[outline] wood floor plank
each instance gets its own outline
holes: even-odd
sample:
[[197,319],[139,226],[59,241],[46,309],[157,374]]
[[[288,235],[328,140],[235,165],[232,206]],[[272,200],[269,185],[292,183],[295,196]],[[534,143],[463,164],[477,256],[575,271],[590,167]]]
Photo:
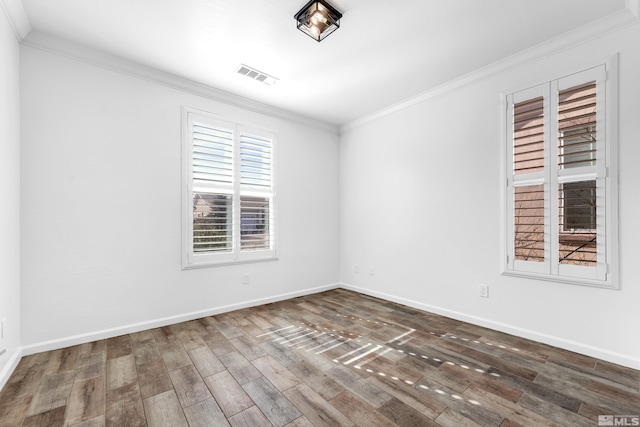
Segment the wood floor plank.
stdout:
[[326,374],[344,387],[364,400],[369,404],[375,408],[378,408],[392,398],[392,396],[381,389],[374,384],[361,377],[356,373],[349,369],[342,366],[337,366]]
[[2,391],[4,395],[0,393],[0,426],[4,427],[7,426],[20,426],[25,418],[28,409],[31,402],[32,397],[16,399],[10,399],[4,396],[9,396],[9,393],[5,393],[4,388]]
[[106,424],[105,415],[101,415],[96,417],[79,423],[72,426],[73,427],[105,427]]
[[64,426],[64,419],[66,407],[61,405],[60,407],[54,408],[50,410],[33,415],[27,417],[22,424],[23,427],[41,427],[45,426],[50,427],[60,427]]
[[283,394],[316,427],[351,426],[355,424],[333,406],[304,384],[299,384],[284,391]]
[[539,375],[534,382],[555,390],[562,390],[567,394],[580,400],[582,405],[587,404],[602,407],[602,414],[621,414],[640,413],[640,400],[636,399],[638,405],[634,406],[624,399],[619,399],[612,396],[601,394],[589,387],[584,387],[565,380],[561,376],[553,377],[549,377],[545,375]]
[[220,321],[215,324],[215,326],[221,334],[222,333],[225,337],[225,338],[229,340],[234,338],[239,337],[244,335],[244,333],[232,324],[226,320],[224,321]]
[[255,404],[275,427],[281,427],[289,423],[302,415],[300,411],[279,391],[269,382],[263,377],[259,378],[242,385],[243,389],[251,398]]
[[574,413],[578,412],[581,402],[579,399],[564,393],[558,391],[554,388],[545,386],[540,384],[528,381],[522,378],[503,371],[491,369],[490,374],[498,375],[496,378],[500,381],[514,388],[521,390],[530,395],[535,396]]
[[255,405],[251,399],[228,371],[224,371],[217,374],[205,378],[205,382],[224,414],[229,418]]
[[221,362],[225,365],[226,369],[230,372],[239,384],[241,385],[261,377],[262,375],[243,355],[238,352],[233,352],[220,356]]
[[[457,412],[447,408],[435,419],[437,425],[444,427],[480,427],[481,425],[477,423]],[[500,427],[504,427],[505,424],[504,421],[500,424]]]
[[538,397],[525,393],[517,404],[522,407],[538,414],[564,427],[593,427],[593,421],[551,403]]
[[428,393],[415,388],[411,385],[405,383],[388,377],[381,377],[377,376],[369,379],[368,380],[385,392],[430,418],[435,419],[439,414],[445,410],[447,406],[437,400]]
[[272,425],[262,412],[255,406],[251,406],[251,407],[229,418],[229,423],[234,427],[272,427]]
[[213,426],[217,427],[228,426],[230,425],[223,413],[213,398],[210,398],[183,409],[190,427],[209,427]]
[[137,382],[137,374],[134,355],[132,354],[107,360],[107,389],[112,390],[120,388]]
[[295,364],[289,365],[288,370],[294,374],[300,381],[303,381],[324,398],[328,401],[346,389],[333,379],[307,362],[303,361]]
[[41,354],[26,356],[20,362],[2,390],[0,390],[0,414],[7,414],[7,423],[10,425],[17,425],[24,416],[28,407],[35,396],[45,374],[45,369],[47,365],[46,360],[47,353],[41,353]]
[[161,427],[165,426],[180,427],[189,427],[175,392],[172,390],[150,397],[144,400],[144,408],[147,419],[148,427]]
[[176,341],[169,341],[159,345],[159,349],[168,371],[169,371],[193,364],[188,354],[180,342]]
[[131,339],[129,335],[122,335],[106,340],[107,350],[107,359],[119,358],[125,356],[130,355],[133,353]]
[[202,378],[205,378],[209,376],[223,371],[226,369],[224,365],[208,346],[197,348],[188,352],[189,355]]
[[603,373],[609,378],[622,384],[628,385],[630,387],[635,391],[640,391],[640,371],[629,368],[604,361],[597,361],[596,364],[595,371]]
[[141,427],[147,425],[142,397],[140,393],[140,389],[138,383],[133,383],[117,389],[107,391],[105,414],[105,426],[120,426]]
[[72,388],[67,408],[65,421],[66,425],[74,425],[105,414],[106,396],[105,377],[95,377],[84,381],[75,382]]
[[227,339],[223,337],[222,340],[216,341],[213,343],[208,343],[209,348],[213,351],[216,356],[219,357],[226,355],[226,354],[236,352],[237,350]]
[[589,381],[588,389],[607,397],[631,406],[634,413],[640,413],[640,400],[638,397],[638,393],[632,393],[621,388],[616,387],[596,381]]
[[557,423],[538,414],[522,407],[516,402],[514,402],[475,386],[470,386],[462,395],[469,403],[487,408],[493,412],[510,419],[510,422],[525,425],[530,425],[552,427],[561,427]]
[[303,361],[304,359],[300,354],[296,353],[288,348],[287,348],[270,341],[261,343],[260,345],[265,351],[268,354],[280,362],[283,366],[287,367],[292,364],[298,363]]
[[71,390],[73,383],[74,373],[67,371],[65,372],[48,374],[44,377],[40,386],[36,392],[27,413],[28,416],[46,412],[59,407],[66,406]]
[[[203,347],[207,347],[207,344],[198,332],[194,330],[187,329],[178,334],[178,340],[180,341],[187,352]],[[190,322],[185,325],[198,325],[198,323],[192,323]]]
[[396,425],[364,401],[348,391],[345,390],[328,402],[349,419],[357,426],[380,427],[390,427]]
[[395,398],[393,398],[381,406],[379,410],[384,415],[393,423],[401,427],[412,427],[416,426],[435,427],[439,426],[436,422],[423,415],[414,409]]
[[253,364],[278,390],[283,391],[288,389],[300,383],[299,379],[276,360],[269,356],[265,356],[261,358],[253,360]]
[[137,367],[138,381],[140,388],[142,399],[170,390],[174,387],[172,383],[165,365],[162,359],[157,359],[138,365]]
[[134,343],[133,349],[133,353],[135,357],[136,364],[138,365],[150,362],[154,360],[163,359],[158,346],[155,341],[151,341],[144,344],[135,345]]
[[84,381],[93,378],[106,376],[106,350],[94,353],[80,354],[77,367],[75,371],[75,382]]
[[315,427],[306,417],[302,416],[295,420],[285,426],[286,427]]
[[98,340],[93,342],[84,343],[80,345],[80,352],[79,350],[80,356],[99,352],[106,352],[107,348],[107,340]]
[[73,371],[76,367],[80,352],[79,346],[74,346],[52,351],[46,370],[47,373],[56,373],[68,371]]
[[266,356],[266,352],[255,342],[243,334],[242,336],[237,337],[230,340],[231,344],[250,361],[262,357]]
[[193,365],[189,365],[169,372],[169,375],[172,381],[175,392],[183,408],[190,406],[210,398],[212,397],[207,387],[202,379]]
[[415,384],[415,388],[465,417],[470,419],[482,425],[491,426],[499,426],[504,419],[503,415],[491,408],[482,405],[478,405],[465,398],[454,390],[425,377]]

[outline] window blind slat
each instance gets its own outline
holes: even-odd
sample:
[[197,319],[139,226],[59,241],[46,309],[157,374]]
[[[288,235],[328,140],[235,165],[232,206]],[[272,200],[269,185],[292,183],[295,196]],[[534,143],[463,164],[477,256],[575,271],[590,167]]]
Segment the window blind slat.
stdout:
[[560,91],[558,95],[558,148],[559,152],[558,163],[558,169],[588,166],[594,166],[596,162],[596,122],[597,118],[596,97],[596,82],[587,83]]
[[232,227],[233,223],[232,212],[232,195],[198,192],[194,192],[193,197],[193,251],[197,253],[205,253],[230,252],[232,248]]
[[209,124],[194,122],[192,136],[192,171],[194,180],[199,181],[212,183],[231,184],[233,181],[233,131],[230,129],[226,129]]
[[513,110],[513,156],[514,154],[513,163],[514,173],[519,174],[535,172],[543,170],[544,164],[544,97],[538,97],[532,99],[523,101],[514,105]]
[[245,185],[263,188],[272,188],[272,143],[271,139],[254,135],[246,134],[241,134],[239,150],[240,152],[240,184]]
[[514,188],[514,237],[515,259],[524,261],[543,262],[545,258],[544,249],[545,249],[544,232],[544,205],[545,201],[543,184],[542,185],[530,186]]
[[270,249],[271,245],[270,208],[271,203],[269,197],[259,197],[241,196],[240,201],[241,228],[240,233],[241,240],[240,242],[242,251],[247,251],[265,249]]

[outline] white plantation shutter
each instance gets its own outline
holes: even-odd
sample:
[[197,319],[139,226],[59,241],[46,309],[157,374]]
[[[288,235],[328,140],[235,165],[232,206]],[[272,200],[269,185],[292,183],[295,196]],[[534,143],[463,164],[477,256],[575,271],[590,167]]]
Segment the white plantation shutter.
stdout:
[[183,141],[183,167],[186,190],[184,213],[185,225],[183,264],[185,268],[193,266],[271,258],[275,257],[274,220],[274,137],[273,133],[220,120],[208,114],[184,109],[185,134]]
[[606,280],[610,261],[606,246],[607,238],[606,215],[607,199],[606,116],[606,72],[604,66],[558,80],[557,106],[558,112],[557,135],[557,181],[555,198],[557,213],[557,254],[559,275],[599,280]]
[[606,137],[607,112],[606,108],[607,78],[606,65],[597,67],[512,94],[507,96],[507,204],[507,258],[505,271],[533,277],[612,287],[609,273],[612,251],[608,232],[615,229],[605,214],[612,209],[610,182],[606,173],[612,160],[606,156],[608,148]]
[[550,242],[548,238],[550,231],[548,194],[545,186],[548,176],[547,170],[549,159],[546,147],[550,129],[548,112],[549,98],[548,86],[540,85],[508,96],[508,117],[510,141],[508,148],[508,155],[510,159],[508,204],[509,208],[509,267],[514,270],[544,274],[550,270]]
[[273,209],[273,135],[243,126],[240,130],[239,144],[240,170],[240,243],[242,252],[257,251],[270,251],[273,247],[272,233],[274,222],[272,217]]

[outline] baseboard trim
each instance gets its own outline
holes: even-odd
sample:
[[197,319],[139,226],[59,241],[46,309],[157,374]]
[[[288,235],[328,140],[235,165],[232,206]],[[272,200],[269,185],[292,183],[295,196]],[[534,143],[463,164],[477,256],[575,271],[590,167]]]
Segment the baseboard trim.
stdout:
[[18,347],[15,351],[11,357],[8,362],[0,372],[0,390],[2,390],[17,366],[23,356],[22,349]]
[[326,291],[338,288],[340,284],[331,284],[277,295],[208,309],[204,310],[137,323],[85,334],[81,334],[64,338],[33,344],[22,347],[22,355],[29,355],[41,352],[54,350],[76,345],[126,334],[169,325],[233,311],[303,296]]
[[640,369],[640,359],[627,355],[588,345],[570,340],[511,325],[455,311],[397,296],[351,285],[342,282],[339,287],[345,289],[405,305],[410,307],[488,328],[507,333],[553,346],[635,369]]

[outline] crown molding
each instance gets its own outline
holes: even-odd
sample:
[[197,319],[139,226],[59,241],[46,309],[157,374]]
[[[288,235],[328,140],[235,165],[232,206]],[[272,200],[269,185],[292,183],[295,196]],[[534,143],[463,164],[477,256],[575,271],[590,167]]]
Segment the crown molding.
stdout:
[[625,8],[609,15],[544,42],[478,69],[460,77],[420,93],[414,96],[340,126],[340,133],[342,134],[368,123],[445,94],[450,93],[472,84],[489,78],[511,69],[539,60],[565,50],[582,44],[640,22],[640,0],[625,0]]
[[27,36],[31,30],[31,26],[23,6],[21,0],[0,0],[0,7],[3,11],[18,41],[22,41]]
[[22,42],[23,46],[40,50],[146,81],[158,84],[188,93],[264,115],[316,128],[337,135],[339,131],[338,126],[319,121],[290,111],[256,101],[179,76],[83,46],[37,31],[32,31]]

